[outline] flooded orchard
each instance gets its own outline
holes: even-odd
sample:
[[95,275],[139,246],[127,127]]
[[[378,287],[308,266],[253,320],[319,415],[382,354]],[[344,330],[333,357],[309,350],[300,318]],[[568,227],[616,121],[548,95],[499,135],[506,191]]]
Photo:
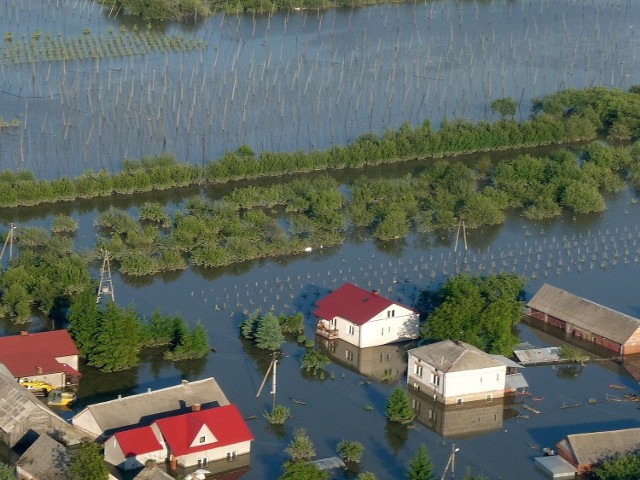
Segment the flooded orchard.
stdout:
[[[321,148],[350,141],[360,134],[430,120],[435,126],[444,118],[491,119],[490,100],[507,95],[519,101],[519,118],[526,118],[531,99],[562,88],[601,85],[628,88],[639,76],[637,61],[638,39],[632,19],[639,18],[639,5],[632,1],[582,2],[493,1],[408,3],[352,9],[257,16],[215,16],[196,25],[153,25],[158,32],[204,42],[204,47],[186,51],[13,64],[10,50],[0,64],[0,103],[5,120],[18,118],[21,125],[0,131],[0,165],[7,169],[33,169],[38,177],[52,178],[92,169],[119,170],[123,159],[173,151],[179,159],[201,164],[245,143],[258,151]],[[282,430],[271,428],[262,415],[273,402],[267,390],[256,396],[272,357],[242,340],[238,329],[244,311],[304,312],[306,339],[314,338],[315,321],[311,313],[317,300],[346,281],[412,306],[424,289],[437,290],[442,281],[459,271],[479,275],[511,271],[526,276],[528,298],[545,282],[633,316],[640,316],[637,299],[640,259],[640,225],[636,192],[626,191],[608,196],[606,213],[531,222],[514,215],[500,226],[468,231],[469,250],[453,252],[454,232],[418,235],[385,244],[354,235],[339,247],[315,249],[305,255],[243,263],[220,269],[197,269],[137,279],[114,276],[117,302],[149,315],[157,308],[165,314],[180,313],[191,326],[201,319],[215,349],[205,360],[171,363],[152,351],[145,352],[140,367],[109,375],[84,366],[76,411],[91,403],[177,384],[182,380],[213,376],[247,419],[254,436],[248,479],[278,478],[294,429],[304,426],[315,446],[318,458],[334,456],[340,439],[358,440],[366,446],[360,470],[374,472],[380,478],[401,478],[420,444],[426,444],[438,474],[444,470],[453,442],[460,450],[456,457],[457,475],[469,469],[492,479],[543,478],[533,469],[533,459],[569,433],[639,426],[636,404],[612,401],[611,383],[636,394],[638,385],[621,364],[596,360],[584,366],[545,366],[523,369],[533,396],[451,414],[420,398],[413,398],[419,418],[409,430],[387,423],[383,409],[392,387],[405,378],[403,345],[355,353],[342,344],[327,347],[332,359],[324,377],[310,375],[299,368],[306,347],[293,341],[285,342],[278,368],[277,401],[291,408],[293,416]],[[4,2],[0,11],[0,23],[17,40],[32,41],[35,30],[53,37],[104,39],[135,30],[131,19],[113,18],[95,2]],[[49,227],[53,214],[68,213],[81,223],[74,243],[81,249],[94,245],[97,232],[92,222],[111,205],[129,210],[147,200],[161,201],[170,211],[194,193],[216,199],[230,186],[217,189],[193,189],[1,211],[1,222]],[[563,344],[563,339],[524,324],[518,325],[521,340],[540,346]],[[51,328],[51,321],[35,319],[30,329]],[[16,333],[25,327],[4,322],[4,333]],[[353,472],[335,472],[336,478],[354,478]],[[527,413],[525,404],[541,412]]]

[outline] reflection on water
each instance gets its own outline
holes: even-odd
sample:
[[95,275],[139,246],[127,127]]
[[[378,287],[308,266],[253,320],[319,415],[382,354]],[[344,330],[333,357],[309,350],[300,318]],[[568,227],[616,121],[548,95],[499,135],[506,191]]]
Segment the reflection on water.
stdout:
[[359,349],[355,346],[341,339],[331,340],[321,336],[316,336],[316,343],[320,350],[327,354],[332,361],[375,381],[394,383],[405,378],[407,363],[407,351],[417,345],[417,341],[393,343],[393,344]]
[[490,401],[466,402],[462,405],[445,405],[420,391],[411,387],[408,390],[412,406],[416,415],[416,420],[440,436],[458,439],[465,438],[501,429],[505,420],[516,417],[518,413],[515,408],[517,398],[513,397],[496,398]]

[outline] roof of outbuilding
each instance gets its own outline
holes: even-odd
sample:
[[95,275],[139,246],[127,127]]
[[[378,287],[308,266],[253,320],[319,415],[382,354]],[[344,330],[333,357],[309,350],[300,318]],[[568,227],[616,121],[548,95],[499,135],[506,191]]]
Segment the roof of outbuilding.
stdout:
[[155,434],[150,426],[147,426],[119,432],[114,435],[126,459],[127,458],[151,452],[155,452],[163,449]]
[[71,461],[71,457],[67,448],[47,435],[42,433],[37,439],[25,452],[18,461],[16,466],[20,467],[34,478],[41,480],[67,480],[69,477],[68,466]]
[[313,314],[320,318],[329,320],[339,316],[355,324],[360,325],[364,324],[383,311],[394,305],[397,305],[412,310],[408,307],[399,303],[394,302],[381,296],[376,292],[363,289],[350,283],[345,283],[333,292],[317,302],[317,307]]
[[134,480],[173,480],[174,477],[171,477],[168,473],[164,472],[161,468],[156,465],[151,466],[143,468],[134,478]]
[[564,321],[581,329],[623,345],[640,327],[640,320],[565,291],[549,284],[544,284],[528,303],[528,307],[540,311]]
[[25,377],[40,374],[65,372],[79,374],[74,369],[57,361],[56,358],[73,355],[78,355],[78,351],[67,330],[59,330],[0,337],[0,361],[7,367],[14,377]]
[[632,451],[640,447],[640,428],[625,429],[599,432],[595,432],[569,435],[558,444],[558,448],[563,448],[569,451],[575,459],[578,465],[592,465],[596,463],[601,459],[612,454],[617,454]]
[[202,380],[194,381],[184,381],[178,385],[87,406],[83,410],[73,417],[72,422],[76,425],[76,419],[85,415],[91,415],[103,433],[117,430],[136,425],[148,425],[158,418],[188,412],[194,404],[200,404],[204,408],[229,404],[228,400],[214,378],[210,377]]
[[[179,456],[187,454],[238,443],[253,440],[253,436],[236,406],[234,404],[191,412],[186,414],[159,419],[156,422],[172,453]],[[217,440],[213,444],[209,443],[203,445],[191,446],[202,425],[206,425]]]
[[446,373],[451,372],[474,370],[504,366],[504,363],[495,359],[490,355],[471,345],[463,342],[446,340],[435,343],[415,348],[408,351],[409,354]]

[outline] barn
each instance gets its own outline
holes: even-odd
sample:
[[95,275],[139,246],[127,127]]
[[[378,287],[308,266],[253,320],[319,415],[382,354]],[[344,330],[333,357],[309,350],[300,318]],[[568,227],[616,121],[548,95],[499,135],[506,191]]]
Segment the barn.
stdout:
[[529,315],[533,318],[564,331],[566,335],[585,340],[606,348],[621,356],[640,353],[640,320],[570,293],[549,284],[544,284],[527,305]]

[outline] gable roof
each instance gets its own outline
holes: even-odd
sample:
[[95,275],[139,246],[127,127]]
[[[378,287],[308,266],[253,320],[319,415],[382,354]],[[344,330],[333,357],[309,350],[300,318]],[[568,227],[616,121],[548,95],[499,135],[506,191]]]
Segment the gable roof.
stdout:
[[12,375],[4,365],[0,364],[0,441],[4,441],[11,449],[31,428],[39,433],[56,430],[65,431],[67,426],[66,422],[47,407],[30,392],[18,384]]
[[409,350],[408,353],[430,365],[446,373],[491,368],[505,365],[504,363],[494,358],[490,355],[471,345],[466,343],[457,341],[446,340]]
[[[174,455],[180,456],[219,447],[253,440],[253,436],[236,406],[233,404],[160,419],[155,422]],[[205,424],[216,438],[216,442],[190,447],[194,440],[193,436],[201,429],[196,426]]]
[[58,362],[55,358],[79,354],[78,350],[66,329],[37,333],[26,333],[12,336],[0,337],[0,362],[6,366],[14,377],[27,377],[32,375],[65,372],[77,374],[79,373],[67,365]]
[[71,419],[74,424],[85,424],[79,419],[88,415],[92,417],[101,432],[89,432],[98,435],[137,425],[150,425],[156,418],[188,412],[194,404],[199,404],[204,408],[229,404],[228,400],[214,378],[210,377],[202,380],[192,382],[184,380],[181,384],[157,390],[112,400],[87,406]]
[[376,292],[368,291],[350,283],[346,283],[316,303],[317,307],[313,314],[320,318],[329,320],[337,317],[341,317],[357,325],[363,325],[381,312],[394,305],[397,305],[412,310],[408,307],[399,303],[393,302],[381,296]]
[[174,478],[159,468],[158,465],[154,465],[150,467],[145,467],[133,478],[136,480],[174,480]]
[[163,450],[163,446],[159,442],[153,430],[150,426],[147,426],[119,432],[114,435],[125,457],[126,458],[157,451]]
[[615,454],[633,451],[640,446],[640,428],[630,428],[627,429],[569,435],[558,444],[559,448],[564,448],[572,454],[578,465],[592,465],[596,463],[603,457],[611,454]]
[[33,477],[42,480],[67,480],[69,477],[68,466],[71,462],[71,457],[67,448],[47,435],[42,433],[37,439],[26,451],[20,458],[16,464],[16,466],[21,468]]
[[585,299],[548,284],[544,284],[529,302],[527,306],[567,322],[581,329],[614,341],[623,345],[640,327],[640,320]]

